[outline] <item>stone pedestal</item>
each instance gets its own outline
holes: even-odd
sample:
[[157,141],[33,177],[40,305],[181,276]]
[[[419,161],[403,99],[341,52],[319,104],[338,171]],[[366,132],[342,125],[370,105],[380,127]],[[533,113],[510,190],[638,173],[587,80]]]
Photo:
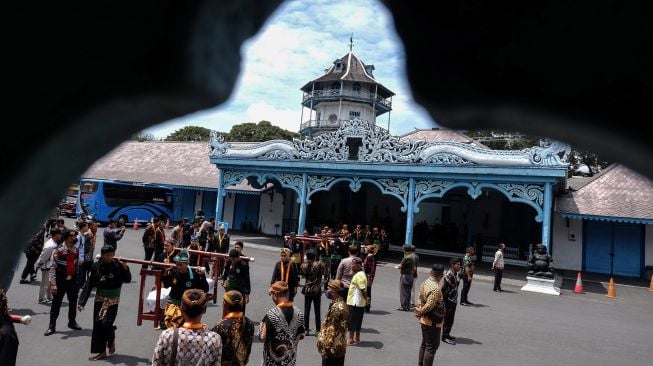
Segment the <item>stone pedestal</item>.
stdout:
[[555,280],[535,277],[527,276],[527,284],[520,289],[523,291],[527,291],[540,293],[559,296],[560,294],[560,288],[555,286]]

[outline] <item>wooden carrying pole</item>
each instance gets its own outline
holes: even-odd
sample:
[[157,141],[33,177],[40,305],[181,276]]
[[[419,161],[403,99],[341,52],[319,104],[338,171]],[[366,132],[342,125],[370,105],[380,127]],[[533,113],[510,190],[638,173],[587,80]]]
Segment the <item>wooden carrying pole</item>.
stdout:
[[[131,263],[160,268],[161,269],[141,269],[140,274],[139,307],[138,306],[137,325],[142,325],[142,320],[151,320],[156,322],[160,319],[161,313],[160,303],[162,270],[176,267],[176,264],[121,257],[117,257],[116,260],[127,263]],[[191,250],[187,250],[191,254],[198,254],[202,259],[202,266],[189,266],[190,270],[202,271],[205,269],[205,265],[210,262],[214,263],[212,276],[214,283],[212,296],[214,304],[217,303],[217,290],[218,276],[223,267],[223,262],[229,256],[222,253],[217,253]],[[144,312],[143,307],[145,302],[144,293],[145,284],[147,276],[153,276],[156,290],[156,298],[154,313]],[[255,258],[249,257],[241,257],[241,259],[249,262],[253,262]]]

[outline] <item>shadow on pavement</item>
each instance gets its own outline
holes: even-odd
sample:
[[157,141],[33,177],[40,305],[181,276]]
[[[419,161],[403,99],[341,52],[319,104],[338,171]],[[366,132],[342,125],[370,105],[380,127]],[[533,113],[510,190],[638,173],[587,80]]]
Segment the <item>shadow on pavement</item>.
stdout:
[[44,314],[49,314],[50,312],[48,307],[46,311],[36,313],[31,309],[20,309],[12,308],[11,311],[12,315],[18,315],[23,316],[28,315],[33,316],[39,314],[39,315]]
[[466,345],[475,344],[482,344],[482,342],[479,342],[472,339],[460,337],[456,337],[456,343],[459,344],[468,344]]
[[378,341],[360,341],[362,342],[355,346],[357,347],[372,348],[379,349],[383,348],[384,344],[382,342]]
[[369,328],[361,328],[361,333],[379,334],[381,333],[375,329]]
[[143,358],[127,355],[114,354],[104,359],[105,362],[113,364],[122,364],[130,366],[143,365],[148,365],[152,363],[150,359]]
[[472,307],[477,308],[489,307],[490,306],[478,303],[475,303],[468,306]]
[[390,312],[382,310],[370,310],[369,314],[374,315],[386,315],[391,314]]
[[73,330],[61,331],[57,331],[58,334],[62,334],[63,335],[61,339],[75,338],[80,337],[90,337],[92,333],[92,329],[83,329],[81,330]]

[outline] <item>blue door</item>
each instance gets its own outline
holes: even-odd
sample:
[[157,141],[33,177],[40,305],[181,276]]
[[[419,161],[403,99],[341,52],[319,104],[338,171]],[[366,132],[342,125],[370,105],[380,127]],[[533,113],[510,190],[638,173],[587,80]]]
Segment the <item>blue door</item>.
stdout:
[[215,217],[216,209],[216,205],[217,191],[207,191],[203,191],[202,204],[202,209],[204,212],[207,219],[211,217]]
[[234,210],[234,221],[232,225],[235,230],[250,232],[257,230],[258,226],[258,219],[260,200],[259,195],[243,194],[236,194]]
[[643,266],[642,259],[642,252],[643,238],[642,225],[610,222],[594,221],[585,221],[585,248],[584,259],[586,271],[600,273],[639,277]]
[[639,277],[643,266],[641,252],[642,244],[642,225],[614,223],[614,273],[618,275]]
[[612,223],[599,221],[585,221],[586,228],[585,239],[585,270],[589,272],[606,273],[610,274],[611,268],[612,238]]

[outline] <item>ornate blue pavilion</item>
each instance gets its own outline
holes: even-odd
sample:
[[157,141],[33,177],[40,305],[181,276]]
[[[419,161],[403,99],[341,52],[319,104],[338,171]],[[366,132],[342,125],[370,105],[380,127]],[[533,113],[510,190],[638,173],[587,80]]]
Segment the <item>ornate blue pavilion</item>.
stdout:
[[210,160],[220,171],[215,219],[222,220],[226,187],[239,184],[246,178],[255,179],[260,185],[271,179],[296,193],[299,206],[298,232],[304,231],[308,205],[312,204],[311,197],[318,192],[329,191],[338,183],[345,181],[353,192],[360,190],[363,183],[369,183],[378,188],[381,193],[396,198],[401,203],[400,210],[406,214],[405,243],[411,243],[413,239],[414,215],[420,211],[420,203],[429,198],[441,198],[452,189],[464,187],[471,198],[476,199],[487,188],[501,193],[511,202],[525,203],[535,211],[535,222],[542,223],[541,242],[549,248],[554,185],[560,184],[563,188],[567,174],[567,160],[570,150],[568,145],[552,141],[543,141],[539,146],[519,151],[487,149],[455,142],[402,141],[384,129],[364,121],[355,119],[343,123],[339,129],[311,138],[291,141],[279,140],[269,141],[243,147],[235,147],[224,141],[223,137],[213,131],[210,143]]

